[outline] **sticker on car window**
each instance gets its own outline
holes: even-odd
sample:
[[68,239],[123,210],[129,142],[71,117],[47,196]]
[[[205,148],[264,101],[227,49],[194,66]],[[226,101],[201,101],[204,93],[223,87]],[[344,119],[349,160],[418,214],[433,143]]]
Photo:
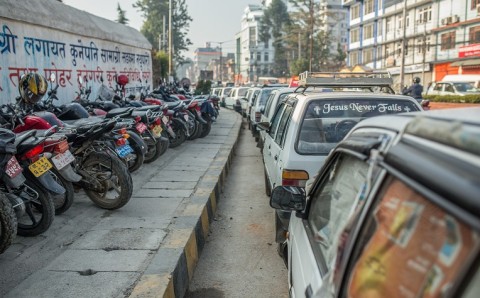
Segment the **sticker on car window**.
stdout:
[[393,180],[382,199],[375,209],[371,223],[365,225],[372,227],[368,234],[371,239],[363,239],[367,243],[363,249],[352,271],[348,288],[348,297],[438,297],[447,290],[459,275],[463,267],[479,245],[479,235],[469,227],[426,199],[398,180]]
[[317,116],[324,115],[332,113],[339,111],[352,111],[362,113],[376,111],[380,113],[385,113],[389,112],[392,113],[409,112],[412,110],[407,104],[407,106],[396,103],[387,104],[387,103],[370,104],[366,103],[359,103],[339,104],[326,103],[322,104],[317,104],[313,106],[313,110]]

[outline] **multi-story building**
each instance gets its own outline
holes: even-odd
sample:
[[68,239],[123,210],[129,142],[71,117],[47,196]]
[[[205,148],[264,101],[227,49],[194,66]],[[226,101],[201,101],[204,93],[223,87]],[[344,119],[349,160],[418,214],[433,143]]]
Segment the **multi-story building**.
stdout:
[[236,83],[238,84],[258,81],[258,77],[263,76],[268,76],[271,70],[274,52],[271,39],[268,43],[261,42],[259,39],[259,32],[260,24],[263,14],[264,6],[260,5],[248,5],[245,9],[241,21],[241,30],[235,35],[236,45]]
[[330,38],[330,42],[329,51],[334,54],[337,53],[339,44],[343,51],[347,51],[348,39],[348,25],[349,25],[347,16],[348,10],[342,6],[338,0],[320,0],[320,16],[323,25],[320,29],[328,33]]
[[219,74],[220,72],[210,68],[210,64],[211,60],[218,59],[219,61],[222,54],[219,47],[215,48],[212,48],[210,43],[207,42],[205,47],[201,48],[197,48],[194,52],[193,65],[192,75],[193,75],[192,81],[196,81],[199,79],[201,71],[207,71],[205,70],[213,71]]
[[[393,75],[398,91],[403,57],[404,80],[405,84],[410,84],[412,77],[420,77],[425,84],[435,80],[440,80],[447,74],[473,72],[478,72],[480,62],[462,60],[466,56],[480,56],[480,51],[475,50],[476,43],[480,42],[480,20],[477,16],[477,0],[362,0],[343,0],[343,5],[349,8],[349,43],[347,61],[348,65],[353,66],[359,64],[375,69],[387,70]],[[478,28],[478,40],[475,36]]]

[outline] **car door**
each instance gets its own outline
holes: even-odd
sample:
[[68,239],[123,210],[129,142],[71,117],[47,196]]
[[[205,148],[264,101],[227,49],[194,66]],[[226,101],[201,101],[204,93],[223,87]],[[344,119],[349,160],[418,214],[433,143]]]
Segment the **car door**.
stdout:
[[275,161],[274,156],[272,153],[272,145],[275,141],[276,133],[284,112],[286,104],[284,104],[278,108],[271,122],[270,128],[268,132],[265,136],[263,153],[263,157],[265,166],[266,174],[273,188],[274,183],[275,169],[276,159]]
[[309,202],[306,210],[302,218],[292,215],[290,219],[288,242],[288,260],[290,289],[292,297],[311,297],[318,292],[326,276],[332,273],[332,267],[336,258],[337,249],[341,233],[361,200],[367,179],[368,167],[367,162],[347,152],[337,151],[322,170],[319,182],[313,186],[308,198]]
[[278,128],[276,130],[275,136],[272,140],[269,150],[271,153],[273,159],[272,164],[271,178],[271,182],[272,188],[282,184],[282,173],[284,166],[285,153],[284,155],[283,152],[285,149],[285,139],[287,134],[290,121],[295,107],[288,103],[285,102],[283,112],[278,124]]

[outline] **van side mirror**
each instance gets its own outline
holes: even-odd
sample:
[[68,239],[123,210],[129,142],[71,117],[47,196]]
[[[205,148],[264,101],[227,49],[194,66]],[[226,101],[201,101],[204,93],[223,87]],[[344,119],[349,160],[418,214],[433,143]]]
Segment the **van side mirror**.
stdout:
[[266,131],[268,133],[270,129],[270,122],[259,122],[258,124],[257,122],[257,127],[262,130]]
[[306,205],[306,200],[305,189],[301,187],[287,186],[276,186],[272,192],[270,200],[270,206],[276,209],[292,211],[301,211],[305,209]]

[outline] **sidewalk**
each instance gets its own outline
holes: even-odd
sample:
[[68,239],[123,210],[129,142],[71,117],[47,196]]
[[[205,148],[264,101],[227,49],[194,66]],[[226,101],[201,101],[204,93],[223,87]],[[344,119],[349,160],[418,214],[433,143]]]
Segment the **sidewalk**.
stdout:
[[[40,269],[9,291],[5,297],[180,297],[184,295],[205,242],[209,227],[215,213],[218,199],[230,166],[242,122],[241,116],[237,113],[222,109],[218,120],[207,137],[184,143],[169,156],[173,159],[160,161],[165,165],[154,169],[152,175],[147,174],[153,170],[145,170],[146,180],[143,175],[134,177],[134,194],[129,203],[122,209],[104,212],[98,222],[69,244],[67,248],[45,267]],[[85,198],[80,198],[78,204],[89,201]],[[54,233],[62,233],[60,229]],[[147,164],[143,167],[153,167]]]

